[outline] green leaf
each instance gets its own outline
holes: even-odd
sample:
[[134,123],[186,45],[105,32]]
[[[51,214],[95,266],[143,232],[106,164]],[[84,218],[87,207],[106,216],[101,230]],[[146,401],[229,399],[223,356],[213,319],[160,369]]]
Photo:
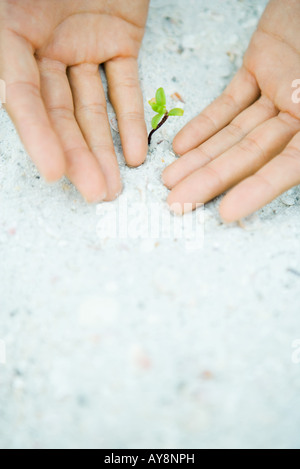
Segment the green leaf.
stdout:
[[167,114],[171,117],[176,117],[174,116],[180,117],[184,115],[184,110],[180,108],[175,108],[173,109]]
[[157,115],[153,117],[152,122],[152,127],[155,131],[156,130],[164,114],[157,114]]
[[161,106],[166,106],[166,96],[163,88],[159,88],[156,93],[156,102]]
[[155,102],[149,101],[149,103],[153,111],[158,113],[160,114],[164,114],[166,112],[166,108],[160,105],[159,105]]

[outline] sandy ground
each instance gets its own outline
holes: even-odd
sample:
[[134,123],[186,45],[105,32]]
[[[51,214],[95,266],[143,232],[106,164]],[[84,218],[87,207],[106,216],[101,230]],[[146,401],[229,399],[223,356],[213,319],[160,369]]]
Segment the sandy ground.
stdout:
[[[129,204],[129,218],[140,238],[113,239],[110,230],[120,202],[95,207],[86,205],[72,186],[66,180],[50,187],[42,181],[22,148],[12,124],[4,111],[0,111],[0,263],[0,361],[4,362],[4,347],[6,351],[6,363],[0,364],[0,447],[5,448],[88,448],[93,447],[120,448],[197,448],[300,447],[300,355],[298,351],[300,335],[299,311],[300,289],[300,188],[295,188],[246,221],[244,229],[236,225],[224,226],[219,219],[216,200],[191,218],[200,235],[194,243],[191,227],[186,230],[185,239],[172,232],[169,238],[145,239],[143,212],[151,206],[169,220],[165,204],[167,192],[160,182],[161,170],[175,159],[170,142],[179,128],[219,94],[235,72],[266,1],[243,0],[153,0],[140,63],[145,102],[152,97],[157,87],[164,86],[171,104],[170,95],[177,90],[185,99],[185,118],[171,121],[155,138],[146,164],[138,169],[125,168],[117,131],[113,132],[125,186],[121,201]],[[152,111],[146,110],[148,122]]]

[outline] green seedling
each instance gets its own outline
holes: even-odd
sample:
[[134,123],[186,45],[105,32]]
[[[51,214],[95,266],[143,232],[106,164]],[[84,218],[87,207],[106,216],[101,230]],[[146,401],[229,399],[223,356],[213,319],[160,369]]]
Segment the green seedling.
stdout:
[[148,102],[154,112],[156,113],[152,120],[152,126],[153,130],[150,133],[148,139],[148,144],[151,144],[152,137],[155,132],[165,124],[169,117],[180,117],[184,115],[184,110],[180,108],[175,108],[170,111],[167,110],[166,105],[166,97],[165,92],[163,88],[159,88],[156,93],[155,97]]

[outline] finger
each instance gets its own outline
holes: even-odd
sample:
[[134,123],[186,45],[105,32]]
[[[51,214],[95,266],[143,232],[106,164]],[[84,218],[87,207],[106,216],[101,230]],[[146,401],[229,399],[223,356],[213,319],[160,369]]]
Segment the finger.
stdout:
[[138,68],[137,61],[132,57],[127,59],[117,59],[107,62],[105,66],[109,88],[109,94],[111,102],[116,112],[118,121],[123,150],[125,159],[128,165],[135,167],[140,165],[145,161],[148,150],[148,141],[147,130],[144,115],[144,109],[143,98],[138,77]]
[[235,185],[243,179],[253,174],[274,157],[283,150],[300,128],[300,122],[288,114],[280,113],[278,116],[261,125],[251,133],[237,145],[223,154],[218,158],[199,170],[195,172],[177,185],[170,194],[168,201],[172,206],[175,202],[181,211],[184,203],[189,203],[193,207],[198,203],[205,203],[214,198]]
[[167,167],[163,174],[163,181],[168,188],[172,188],[188,176],[198,169],[204,166],[216,158],[239,142],[249,133],[262,123],[270,119],[278,114],[277,110],[268,98],[262,96],[259,100],[239,115],[226,127],[197,148],[189,152],[180,158],[171,165]]
[[300,132],[291,141],[291,142],[280,155],[275,158],[255,174],[242,182],[226,195],[220,206],[220,214],[224,221],[229,223],[243,218],[258,210],[286,191],[300,183]]
[[98,161],[105,177],[107,189],[107,196],[106,200],[113,200],[120,194],[122,187],[119,168],[114,149],[112,137],[106,109],[106,100],[104,91],[99,72],[99,66],[92,64],[84,64],[69,68],[69,78],[74,100],[75,112],[76,119],[80,127],[82,133],[90,149],[93,153]]
[[105,179],[98,162],[89,149],[82,135],[74,116],[73,100],[71,91],[67,77],[65,66],[61,63],[46,59],[39,61],[42,95],[53,126],[61,140],[67,163],[66,173],[69,178],[78,189],[86,200],[90,202],[97,202],[106,199],[106,186]]
[[32,48],[25,40],[11,32],[5,32],[2,44],[2,57],[0,66],[2,70],[1,74],[6,83],[7,102],[6,108],[14,123],[26,150],[42,175],[49,181],[54,181],[59,179],[63,176],[65,169],[65,159],[63,150],[60,142],[52,127],[46,112],[45,107],[40,94],[40,80],[38,68],[34,57]]
[[198,116],[185,126],[174,139],[173,146],[174,150],[177,154],[182,155],[195,148],[218,132],[231,122],[234,118],[259,98],[260,90],[254,77],[243,67],[237,73],[233,80],[221,95]]

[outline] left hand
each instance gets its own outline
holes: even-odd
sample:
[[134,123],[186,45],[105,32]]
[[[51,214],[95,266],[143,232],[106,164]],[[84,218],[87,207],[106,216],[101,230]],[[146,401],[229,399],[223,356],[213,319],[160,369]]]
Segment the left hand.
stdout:
[[206,203],[227,190],[233,188],[224,198],[220,207],[221,217],[227,222],[236,221],[256,211],[293,186],[300,184],[300,105],[299,101],[300,93],[292,85],[300,76],[300,2],[296,0],[271,0],[253,37],[245,56],[243,66],[228,87],[219,98],[186,126],[174,139],[174,151],[183,156],[164,171],[163,178],[165,184],[172,190],[167,201],[171,205],[176,204],[174,211],[184,213],[184,204],[192,204],[194,209],[198,203]]
[[7,101],[6,108],[16,127],[26,150],[46,180],[54,181],[66,174],[88,202],[99,202],[103,200],[113,200],[121,191],[122,185],[107,113],[105,95],[99,72],[99,64],[104,64],[107,78],[110,98],[117,115],[125,160],[129,166],[138,166],[144,162],[148,150],[143,98],[139,83],[137,59],[146,23],[149,0],[48,0],[0,0],[0,77],[5,80],[7,87]]

